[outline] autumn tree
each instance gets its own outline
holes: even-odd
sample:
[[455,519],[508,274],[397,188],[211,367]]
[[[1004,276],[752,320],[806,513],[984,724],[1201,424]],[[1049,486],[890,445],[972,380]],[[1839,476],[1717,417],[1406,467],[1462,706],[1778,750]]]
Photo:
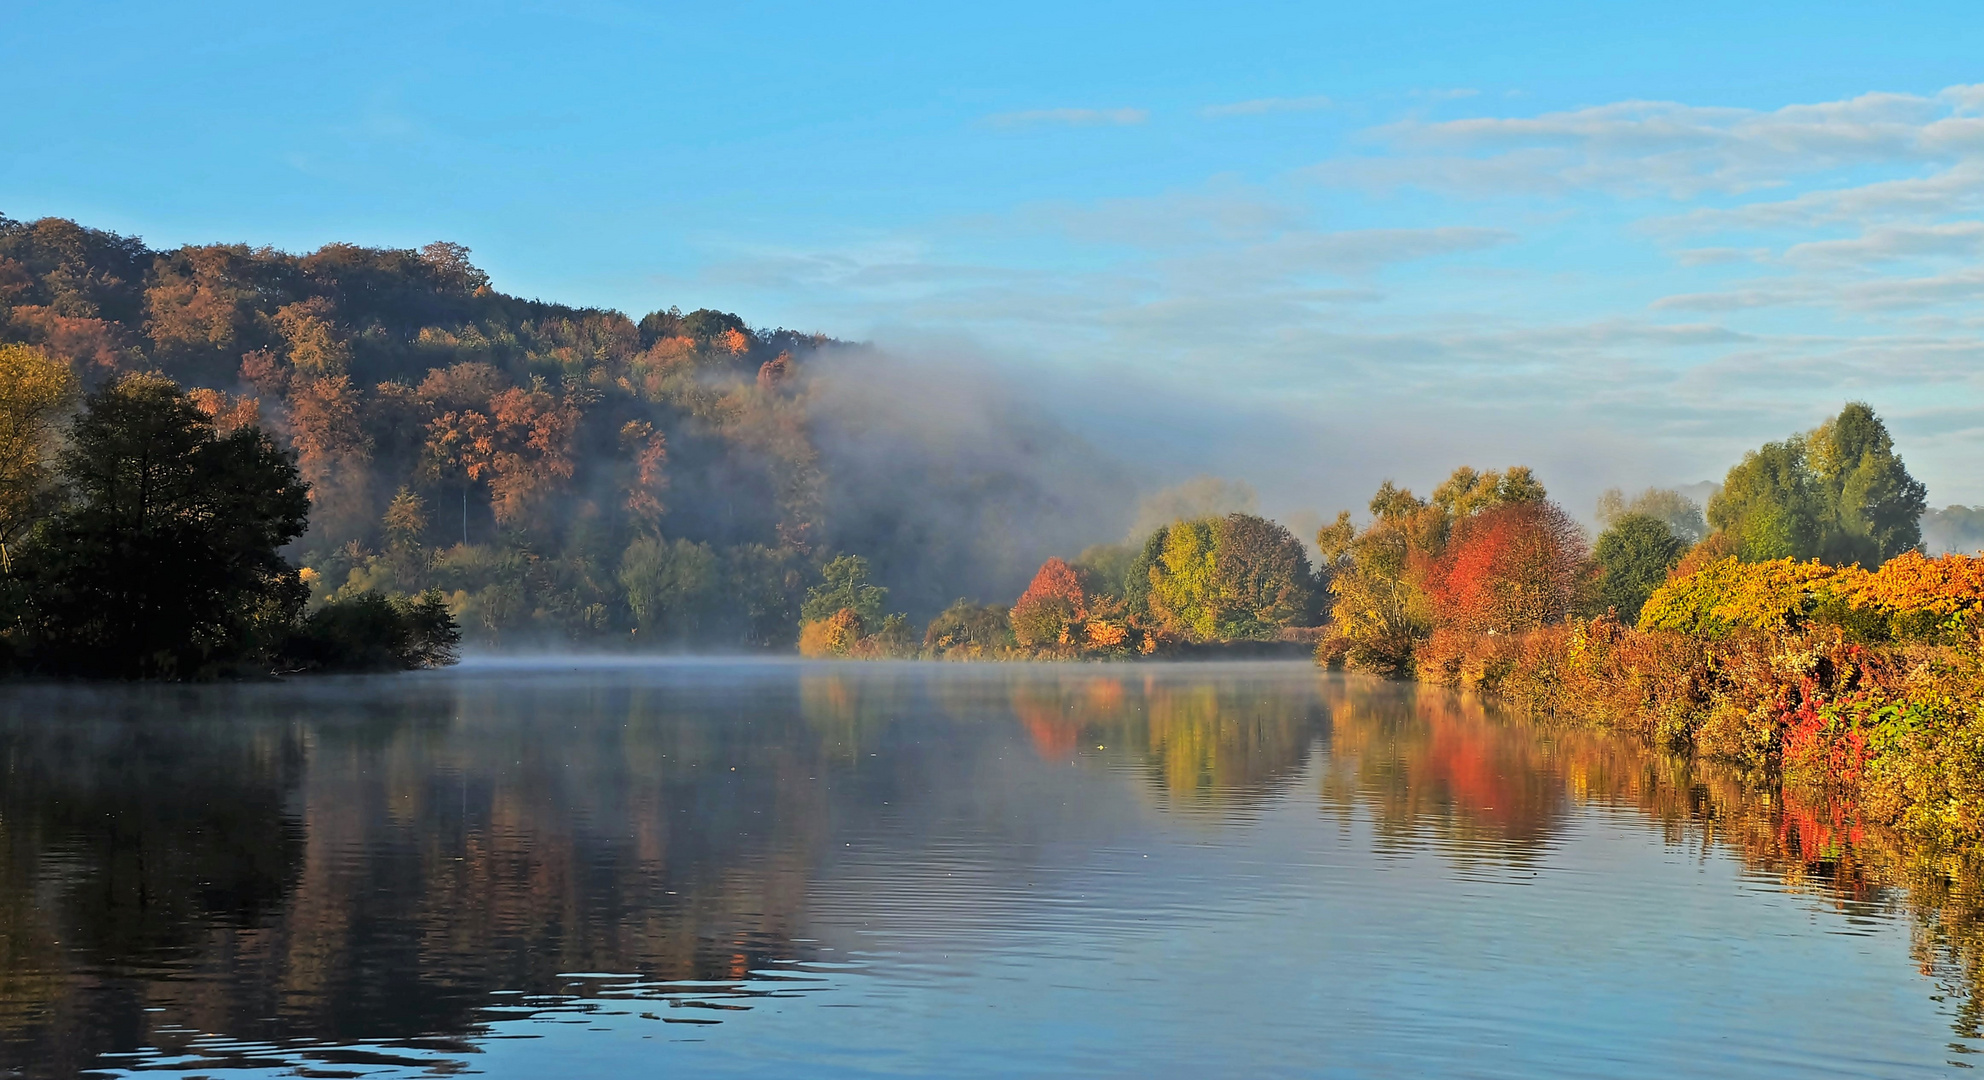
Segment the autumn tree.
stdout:
[[189,398],[200,411],[207,416],[220,434],[225,435],[241,427],[261,426],[260,400],[252,395],[236,396],[225,391],[208,388],[196,388],[188,391]]
[[238,244],[186,247],[156,259],[144,295],[146,308],[145,329],[156,356],[169,364],[211,378],[225,379],[243,355],[272,345],[271,323],[262,309],[272,296],[280,296],[294,273],[273,258]]
[[59,420],[74,398],[75,381],[68,366],[39,349],[22,345],[0,345],[0,573],[7,572],[7,547],[47,510],[54,492],[52,463],[57,449]]
[[1087,615],[1085,593],[1075,572],[1066,562],[1056,557],[1047,560],[1038,570],[1027,588],[1012,607],[1010,618],[1012,632],[1019,644],[1032,648],[1052,648],[1073,644],[1072,631]]
[[574,434],[579,422],[579,412],[572,403],[555,398],[539,380],[527,388],[512,388],[496,395],[490,402],[494,431],[494,451],[490,458],[492,509],[498,521],[509,525],[521,521],[528,511],[548,497],[559,483],[572,477],[575,465],[572,454]]
[[465,548],[469,542],[468,517],[468,494],[471,486],[491,476],[495,451],[495,429],[488,416],[473,409],[445,412],[429,421],[422,451],[423,470],[430,479],[460,485],[461,543]]
[[1473,632],[1518,633],[1561,620],[1580,608],[1590,576],[1583,530],[1557,504],[1544,500],[1527,500],[1498,506],[1457,521],[1446,549],[1426,574],[1426,586],[1435,616],[1445,624]]
[[655,530],[665,509],[660,497],[668,484],[665,469],[667,454],[665,436],[647,421],[635,420],[624,423],[619,434],[620,447],[630,456],[631,474],[627,482],[624,506],[633,519],[649,530]]
[[1318,533],[1332,600],[1332,635],[1325,645],[1352,667],[1395,677],[1411,672],[1415,650],[1440,620],[1431,590],[1456,531],[1467,531],[1474,520],[1507,510],[1544,504],[1547,492],[1529,468],[1518,465],[1502,471],[1459,468],[1426,499],[1385,480],[1368,505],[1374,521],[1360,531],[1346,512]]
[[1422,585],[1423,560],[1417,558],[1410,528],[1424,506],[1409,493],[1387,485],[1371,503],[1376,520],[1362,531],[1356,528],[1347,511],[1318,532],[1317,541],[1329,572],[1333,639],[1331,644],[1352,668],[1395,677],[1409,672],[1418,642],[1431,632],[1434,616]]

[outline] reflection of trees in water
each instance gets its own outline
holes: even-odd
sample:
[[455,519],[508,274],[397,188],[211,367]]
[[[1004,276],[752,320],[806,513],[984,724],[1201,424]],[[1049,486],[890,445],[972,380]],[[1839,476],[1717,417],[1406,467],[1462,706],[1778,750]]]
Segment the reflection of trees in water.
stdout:
[[794,725],[789,688],[772,701],[695,699],[654,687],[596,692],[580,686],[464,688],[454,736],[435,744],[414,736],[347,758],[331,732],[322,732],[306,795],[311,841],[295,908],[309,938],[288,978],[298,1006],[344,1033],[376,1036],[381,1029],[459,1029],[492,988],[555,989],[564,971],[634,972],[661,980],[738,978],[772,958],[790,958],[813,856],[825,836],[819,745]]
[[1889,832],[1856,824],[1848,807],[1817,792],[1780,788],[1764,776],[1655,750],[1611,733],[1487,711],[1477,700],[1440,690],[1350,678],[1326,690],[1333,725],[1331,762],[1322,779],[1324,802],[1346,812],[1360,802],[1370,806],[1382,843],[1414,844],[1432,837],[1445,855],[1462,860],[1524,857],[1550,839],[1571,804],[1620,807],[1659,824],[1667,842],[1703,851],[1720,844],[1753,873],[1767,874],[1849,916],[1905,910],[1911,921],[1911,952],[1921,969],[1948,997],[1956,1032],[1964,1038],[1984,1038],[1984,860],[1909,847]]
[[[1549,842],[1574,804],[1617,806],[1656,822],[1674,844],[1725,845],[1749,866],[1852,912],[1907,906],[1917,961],[1950,994],[1959,1032],[1977,1037],[1984,998],[1984,876],[1977,863],[1905,848],[1877,830],[1860,830],[1823,800],[1596,732],[1502,717],[1451,693],[1360,680],[1171,669],[984,669],[941,679],[868,668],[708,686],[581,677],[342,683],[337,697],[285,687],[122,691],[20,690],[0,703],[0,1067],[72,1074],[105,1049],[174,1044],[157,1021],[249,1039],[366,1039],[475,1032],[490,989],[561,990],[572,971],[637,972],[653,980],[735,980],[770,960],[802,958],[807,895],[831,829],[866,828],[885,801],[914,809],[884,826],[906,859],[917,856],[901,835],[945,807],[943,793],[972,782],[971,758],[995,756],[1015,721],[1044,761],[1091,753],[1131,765],[1166,808],[1242,807],[1300,774],[1331,717],[1331,752],[1320,781],[1327,806],[1369,806],[1383,844],[1429,843],[1461,859],[1520,860]],[[959,724],[947,738],[905,721],[934,713]]]
[[[213,723],[177,712],[177,693],[144,691],[158,724],[96,715],[101,704],[49,691],[23,689],[0,703],[0,758],[6,769],[0,788],[0,1067],[29,1067],[49,1075],[67,1075],[92,1063],[96,1049],[130,1041],[142,1028],[145,1006],[171,1002],[181,1017],[225,1028],[268,1011],[269,996],[256,987],[230,984],[220,977],[226,965],[265,956],[277,945],[269,928],[296,882],[305,836],[290,804],[304,756],[298,731],[280,723],[259,726],[241,738],[216,738]],[[118,977],[132,966],[175,971],[177,980],[138,982]]]
[[808,672],[799,678],[799,706],[806,723],[830,759],[838,761],[857,761],[885,736],[888,729],[913,714],[917,704],[911,680],[890,666],[878,666],[871,670],[855,672],[824,670]]
[[1323,803],[1346,815],[1360,803],[1368,807],[1381,846],[1410,846],[1431,839],[1449,855],[1466,860],[1528,857],[1555,833],[1566,807],[1563,779],[1553,770],[1546,745],[1484,714],[1479,707],[1445,690],[1355,678],[1331,682],[1324,691],[1331,721],[1331,755],[1320,779]]
[[1010,709],[1044,760],[1064,760],[1082,747],[1099,746],[1140,759],[1151,791],[1178,806],[1237,804],[1254,801],[1300,771],[1324,728],[1314,680],[1254,679],[1174,671],[1160,674],[1071,674],[1014,679],[1010,685]]
[[52,699],[115,702],[115,718],[85,706],[53,719],[23,705],[0,719],[0,860],[0,1065],[67,1075],[105,1050],[177,1044],[161,1023],[251,1039],[384,1039],[475,1030],[492,988],[559,991],[573,971],[637,972],[656,980],[729,980],[804,952],[794,942],[814,859],[826,836],[830,742],[807,729],[790,682],[716,697],[668,689],[461,682],[387,690],[397,704],[305,702],[279,687],[256,696],[218,688],[167,698],[49,692]]

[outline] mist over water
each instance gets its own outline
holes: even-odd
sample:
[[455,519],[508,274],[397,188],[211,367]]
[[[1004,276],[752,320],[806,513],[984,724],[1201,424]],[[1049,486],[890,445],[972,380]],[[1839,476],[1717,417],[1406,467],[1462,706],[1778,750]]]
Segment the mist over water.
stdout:
[[1537,728],[1442,691],[1323,674],[1306,664],[1073,666],[661,661],[537,657],[414,676],[208,687],[17,687],[0,700],[0,1065],[34,1076],[165,1071],[203,1075],[618,1075],[661,1068],[696,1075],[1243,1075],[1666,1076],[1943,1075],[1976,1041],[1959,909],[1921,905],[1858,846],[1814,840],[1784,802],[1723,774],[1592,732]]

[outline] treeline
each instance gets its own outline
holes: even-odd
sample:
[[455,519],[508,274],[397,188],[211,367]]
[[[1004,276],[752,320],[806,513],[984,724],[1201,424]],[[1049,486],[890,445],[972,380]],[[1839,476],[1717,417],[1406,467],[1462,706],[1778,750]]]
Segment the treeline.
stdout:
[[1323,611],[1326,579],[1318,576],[1300,541],[1283,526],[1252,514],[1234,513],[1223,516],[1178,520],[1153,530],[1140,545],[1097,545],[1087,549],[1071,564],[1057,557],[1043,563],[1024,592],[1010,606],[959,599],[914,635],[905,614],[883,614],[888,590],[869,583],[865,561],[847,556],[825,567],[826,583],[812,590],[802,608],[801,653],[810,656],[963,660],[1102,659],[1174,655],[1210,647],[1278,642],[1306,647],[1314,642]]
[[1925,487],[1909,475],[1884,425],[1866,405],[1852,404],[1820,427],[1745,455],[1704,509],[1671,492],[1651,491],[1631,500],[1610,492],[1599,509],[1606,526],[1593,544],[1520,468],[1499,476],[1462,470],[1426,500],[1387,485],[1373,501],[1371,525],[1355,530],[1346,516],[1322,533],[1336,609],[1318,659],[1356,669],[1490,691],[1539,710],[1635,732],[1658,744],[1770,773],[1819,792],[1843,832],[1876,826],[1963,848],[1984,842],[1984,660],[1984,556],[1921,554]]
[[415,598],[366,594],[340,598],[306,614],[307,584],[279,550],[305,531],[310,499],[292,457],[252,424],[222,432],[174,382],[155,375],[128,375],[100,386],[67,425],[59,423],[77,388],[68,366],[35,349],[0,344],[0,615],[0,672],[89,677],[203,678],[284,670],[360,671],[409,669],[452,662],[460,633],[438,592]]
[[301,255],[231,243],[155,251],[136,240],[54,219],[20,223],[0,217],[0,338],[64,362],[86,388],[136,373],[158,373],[186,388],[220,434],[257,426],[293,455],[310,500],[309,528],[287,548],[317,603],[373,592],[407,597],[438,589],[472,641],[518,645],[564,642],[720,650],[793,647],[808,586],[842,552],[863,556],[913,615],[925,620],[959,592],[993,595],[1018,589],[1046,551],[1120,530],[1124,488],[1097,453],[1072,434],[992,400],[970,400],[949,416],[926,394],[911,408],[890,397],[907,373],[863,370],[857,352],[818,335],[751,328],[732,313],[662,309],[640,316],[522,299],[499,292],[456,244],[401,250],[335,244]]

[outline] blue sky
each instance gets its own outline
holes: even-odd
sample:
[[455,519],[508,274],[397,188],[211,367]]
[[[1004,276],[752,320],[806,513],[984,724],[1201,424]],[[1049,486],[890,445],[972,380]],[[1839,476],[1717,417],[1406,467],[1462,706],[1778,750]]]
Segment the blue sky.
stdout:
[[1454,464],[1532,461],[1577,510],[1601,487],[1715,479],[1744,448],[1813,424],[1849,397],[1875,403],[1936,502],[1984,502],[1984,345],[1984,14],[1973,4],[1584,3],[808,5],[527,4],[128,5],[0,2],[0,214],[68,216],[165,244],[227,240],[306,250],[335,239],[408,247],[441,237],[466,243],[506,291],[628,310],[705,306],[1009,374],[1085,424],[1103,443],[1167,476],[1204,469],[1253,480],[1274,507],[1351,504],[1385,475],[1424,488]]

